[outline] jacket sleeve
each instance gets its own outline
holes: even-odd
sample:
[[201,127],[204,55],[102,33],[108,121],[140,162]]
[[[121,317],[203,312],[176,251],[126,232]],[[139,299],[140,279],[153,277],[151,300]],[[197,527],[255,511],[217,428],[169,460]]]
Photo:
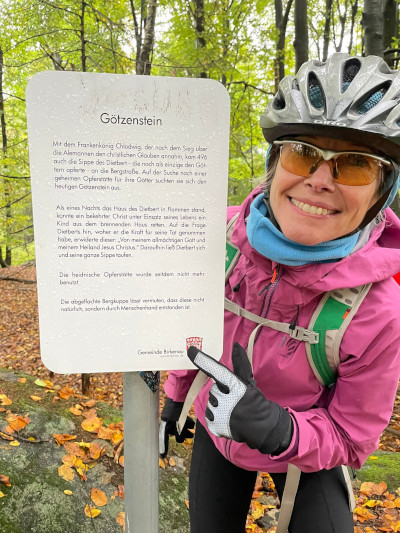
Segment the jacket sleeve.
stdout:
[[180,370],[170,371],[167,379],[164,385],[164,389],[166,396],[173,400],[177,402],[184,402],[190,387],[195,377],[199,370],[194,369],[192,370]]
[[[378,335],[368,341],[366,332],[376,329],[370,324],[377,318],[372,310],[368,316],[357,320],[357,324],[349,328],[342,342],[341,353],[346,359],[339,365],[339,375],[326,408],[316,408],[301,412],[288,409],[296,424],[296,430],[290,447],[283,455],[269,458],[275,461],[288,461],[306,472],[328,469],[345,464],[357,469],[363,465],[368,456],[377,449],[380,436],[389,423],[399,380],[400,364],[400,322],[398,316],[392,316]],[[342,353],[349,345],[358,346],[351,356]],[[380,313],[378,308],[374,313]]]

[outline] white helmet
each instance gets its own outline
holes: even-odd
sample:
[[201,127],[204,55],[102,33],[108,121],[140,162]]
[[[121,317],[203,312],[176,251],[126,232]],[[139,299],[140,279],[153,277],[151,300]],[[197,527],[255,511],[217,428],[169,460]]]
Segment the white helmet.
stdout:
[[[398,166],[400,162],[400,71],[392,71],[382,58],[375,56],[359,57],[341,53],[334,53],[325,63],[315,60],[308,61],[302,65],[295,76],[287,76],[281,80],[277,94],[269,103],[265,112],[261,117],[260,122],[265,139],[270,143],[281,137],[296,135],[317,135],[355,141],[387,156]],[[390,204],[397,193],[399,186],[398,167],[389,181],[385,204],[383,208]]]

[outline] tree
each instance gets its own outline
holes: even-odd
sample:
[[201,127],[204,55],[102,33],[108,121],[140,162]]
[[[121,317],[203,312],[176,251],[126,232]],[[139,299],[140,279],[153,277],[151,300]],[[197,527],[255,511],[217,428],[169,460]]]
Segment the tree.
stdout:
[[294,45],[296,61],[296,72],[302,64],[308,60],[308,54],[309,50],[308,41],[308,33],[307,10],[307,0],[295,0],[295,36]]
[[286,31],[290,10],[294,0],[288,0],[283,14],[282,0],[275,0],[275,22],[278,33],[278,37],[276,43],[275,73],[275,91],[277,91],[280,80],[285,76],[285,49]]
[[150,1],[141,0],[140,7],[140,18],[138,18],[136,9],[133,0],[130,0],[130,5],[134,26],[136,45],[136,58],[135,62],[136,68],[136,74],[149,75],[151,71],[151,56],[153,52],[155,37],[155,26],[157,6],[157,0],[148,0]]
[[384,48],[383,45],[383,25],[382,0],[364,0],[364,10],[362,20],[364,31],[365,55],[375,55],[383,57]]

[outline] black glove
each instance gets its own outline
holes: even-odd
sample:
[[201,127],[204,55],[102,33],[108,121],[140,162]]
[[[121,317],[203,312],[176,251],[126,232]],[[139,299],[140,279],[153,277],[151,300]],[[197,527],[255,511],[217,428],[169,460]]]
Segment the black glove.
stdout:
[[268,400],[256,385],[249,360],[245,351],[239,344],[235,342],[232,354],[233,372],[209,356],[192,346],[188,349],[188,355],[191,361],[201,370],[216,382],[210,389],[208,406],[205,413],[208,428],[214,435],[246,443],[251,449],[256,449],[265,454],[279,455],[289,447],[293,433],[293,423],[292,418],[288,412],[276,403]]
[[161,420],[159,430],[159,453],[162,458],[166,457],[168,452],[169,440],[169,436],[175,436],[176,442],[181,443],[188,438],[193,438],[194,434],[190,430],[195,428],[195,423],[193,419],[189,417],[187,417],[185,424],[180,435],[178,432],[177,425],[184,403],[182,402],[176,402],[167,397],[164,407],[161,414]]

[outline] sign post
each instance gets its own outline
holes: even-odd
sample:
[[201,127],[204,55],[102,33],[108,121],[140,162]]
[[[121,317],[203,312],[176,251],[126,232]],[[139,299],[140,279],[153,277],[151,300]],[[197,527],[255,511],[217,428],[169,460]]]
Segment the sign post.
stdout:
[[28,127],[37,269],[41,354],[44,364],[55,373],[124,372],[124,435],[127,529],[152,533],[158,529],[158,505],[154,501],[158,494],[158,454],[157,447],[158,395],[151,393],[140,378],[137,372],[192,368],[185,351],[192,341],[217,358],[222,352],[226,203],[229,126],[229,100],[226,90],[217,82],[210,80],[49,71],[37,74],[30,80],[27,90]]

